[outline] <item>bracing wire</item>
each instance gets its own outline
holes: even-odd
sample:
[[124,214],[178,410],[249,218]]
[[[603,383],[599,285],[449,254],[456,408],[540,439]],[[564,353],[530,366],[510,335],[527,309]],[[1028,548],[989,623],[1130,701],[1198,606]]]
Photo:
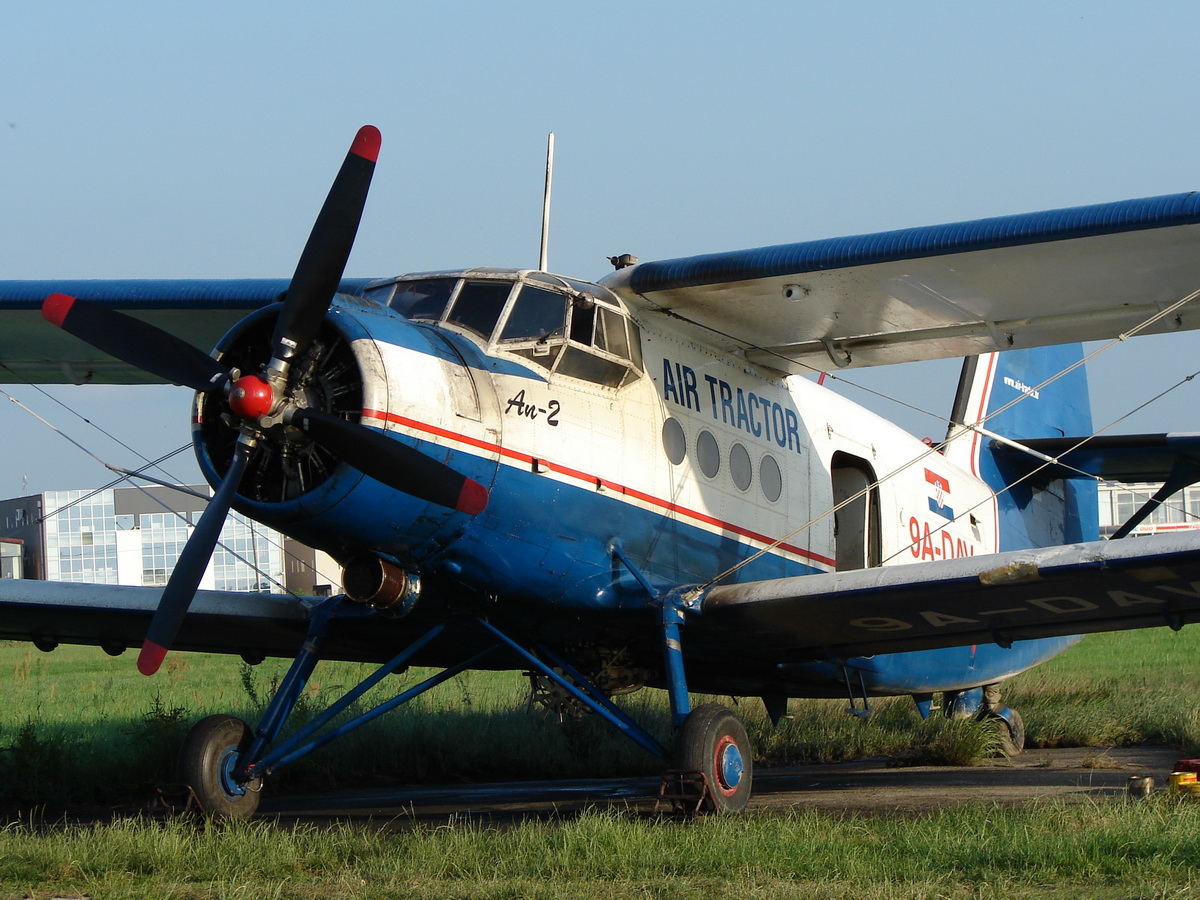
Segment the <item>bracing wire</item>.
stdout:
[[[957,434],[931,446],[922,453],[794,529],[690,591],[689,596],[696,596],[716,584],[847,506],[861,499],[877,488],[937,453],[941,453],[950,442],[962,436]],[[1102,345],[1043,381],[1027,393],[1022,393],[975,423],[959,423],[968,431],[981,428],[986,421],[1004,412],[1080,367],[1146,329],[1158,321],[1171,315],[1200,296],[1200,289],[1161,309],[1132,328]],[[1061,457],[1080,448],[1097,436],[1196,376],[1197,372],[1099,430],[1084,438],[1058,457],[1044,462],[1003,490],[1007,491],[1051,465],[1061,465]],[[976,504],[955,517],[955,521],[972,512],[983,504]],[[910,548],[910,543],[882,562],[887,562]],[[939,532],[953,522],[948,522],[938,528]],[[1012,443],[1020,449],[1020,442]]]

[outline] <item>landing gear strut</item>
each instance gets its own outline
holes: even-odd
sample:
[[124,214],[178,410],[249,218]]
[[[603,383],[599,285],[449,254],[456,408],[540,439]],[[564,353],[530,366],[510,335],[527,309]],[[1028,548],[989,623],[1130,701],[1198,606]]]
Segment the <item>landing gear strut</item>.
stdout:
[[[283,738],[282,731],[319,659],[334,620],[374,615],[369,609],[345,606],[339,595],[310,608],[308,636],[253,732],[236,717],[220,715],[201,720],[190,732],[180,756],[180,780],[192,788],[206,813],[224,817],[251,817],[257,809],[262,778],[466,670],[476,667],[496,650],[517,656],[537,675],[610,724],[647,751],[669,762],[673,755],[564,658],[543,643],[526,643],[485,617],[436,624],[326,709]],[[746,731],[733,712],[718,704],[705,704],[691,711],[679,637],[687,599],[662,598],[664,669],[677,738],[673,757],[676,768],[704,774],[707,809],[723,813],[741,811],[749,801],[752,777],[752,754]],[[473,631],[472,639],[463,644],[483,648],[372,708],[336,725],[335,720],[384,678],[406,666],[411,659],[452,625]]]
[[[436,624],[338,700],[283,738],[283,728],[317,663],[334,619],[374,615],[371,610],[343,605],[341,596],[328,599],[310,610],[308,636],[253,732],[237,717],[218,715],[202,720],[190,732],[180,756],[180,780],[195,792],[204,812],[219,817],[251,817],[256,810],[263,777],[306,756],[310,752],[367,723],[467,669],[474,668],[495,651],[507,650],[519,656],[535,671],[651,753],[667,760],[668,751],[566,661],[544,645],[526,646],[493,623],[481,618],[454,623],[475,633],[471,642],[477,646],[479,637],[491,637],[492,643],[364,712],[336,725],[335,720],[373,687],[408,664],[409,660],[443,633],[450,623]],[[737,783],[733,774],[725,776],[725,787]],[[732,751],[721,751],[730,760],[737,755]]]
[[699,771],[704,775],[707,797],[704,807],[708,811],[720,813],[741,812],[750,800],[752,776],[752,751],[744,726],[730,710],[716,703],[704,704],[691,711],[680,639],[686,612],[696,610],[687,597],[673,593],[661,597],[664,663],[673,721],[677,728],[674,758],[676,769],[684,772]]

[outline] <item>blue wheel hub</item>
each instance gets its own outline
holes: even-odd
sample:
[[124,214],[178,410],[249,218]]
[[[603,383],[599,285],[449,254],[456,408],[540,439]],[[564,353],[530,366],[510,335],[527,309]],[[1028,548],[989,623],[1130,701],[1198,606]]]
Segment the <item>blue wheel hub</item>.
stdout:
[[239,784],[235,778],[236,765],[239,757],[238,748],[235,744],[227,748],[223,753],[218,763],[219,785],[224,794],[231,800],[235,800],[245,795],[247,788],[247,784]]
[[743,756],[736,743],[730,740],[721,747],[717,761],[718,776],[724,787],[731,789],[736,789],[740,783],[745,771]]

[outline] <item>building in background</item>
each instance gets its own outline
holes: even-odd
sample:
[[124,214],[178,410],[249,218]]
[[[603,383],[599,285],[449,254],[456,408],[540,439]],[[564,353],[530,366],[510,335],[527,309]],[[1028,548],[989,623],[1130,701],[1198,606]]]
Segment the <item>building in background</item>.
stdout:
[[[165,585],[196,523],[207,506],[209,491],[207,484],[178,490],[164,487],[139,487],[54,491],[0,501],[0,539],[18,548],[24,577],[55,581],[151,586]],[[230,511],[200,589],[277,592],[324,595],[340,591],[338,566],[325,554],[291,540],[276,531]]]
[[0,537],[0,578],[7,578],[18,579],[23,577],[23,543],[20,539]]
[[[0,501],[0,577],[126,585],[165,585],[187,540],[207,505],[208,485],[192,486],[183,491],[162,487],[134,487],[92,490],[53,491]],[[327,555],[230,510],[217,547],[200,585],[202,589],[277,592],[288,591],[304,595],[328,596],[341,590],[339,565]],[[1101,536],[1109,536],[1154,494],[1160,485],[1104,482],[1099,485],[1099,524]],[[1200,485],[1189,487],[1165,502],[1133,532],[1133,536],[1200,528]]]
[[[1099,487],[1099,523],[1101,536],[1106,537],[1112,534],[1161,488],[1161,483],[1128,484],[1112,482],[1102,482]],[[1187,530],[1200,528],[1200,485],[1187,487],[1170,498],[1155,510],[1152,515],[1135,528],[1131,536]]]

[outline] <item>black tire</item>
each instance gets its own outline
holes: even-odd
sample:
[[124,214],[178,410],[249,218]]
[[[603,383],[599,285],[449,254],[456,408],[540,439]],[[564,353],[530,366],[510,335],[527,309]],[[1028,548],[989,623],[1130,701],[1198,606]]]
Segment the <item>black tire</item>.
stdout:
[[1004,708],[1004,715],[997,712],[995,716],[1002,751],[1006,757],[1016,756],[1023,752],[1025,745],[1025,729],[1021,715],[1013,708]]
[[191,728],[181,748],[178,763],[178,779],[192,788],[205,814],[225,818],[251,818],[255,813],[259,802],[262,783],[260,778],[243,785],[237,784],[232,777],[232,770],[238,753],[247,749],[254,735],[244,721],[230,715],[213,715],[199,721]]
[[708,811],[720,813],[740,812],[747,806],[751,795],[753,768],[751,748],[744,726],[731,711],[719,704],[711,703],[700,706],[690,713],[679,731],[676,742],[675,761],[679,769],[700,771],[705,775],[709,788],[709,798],[705,807]]

